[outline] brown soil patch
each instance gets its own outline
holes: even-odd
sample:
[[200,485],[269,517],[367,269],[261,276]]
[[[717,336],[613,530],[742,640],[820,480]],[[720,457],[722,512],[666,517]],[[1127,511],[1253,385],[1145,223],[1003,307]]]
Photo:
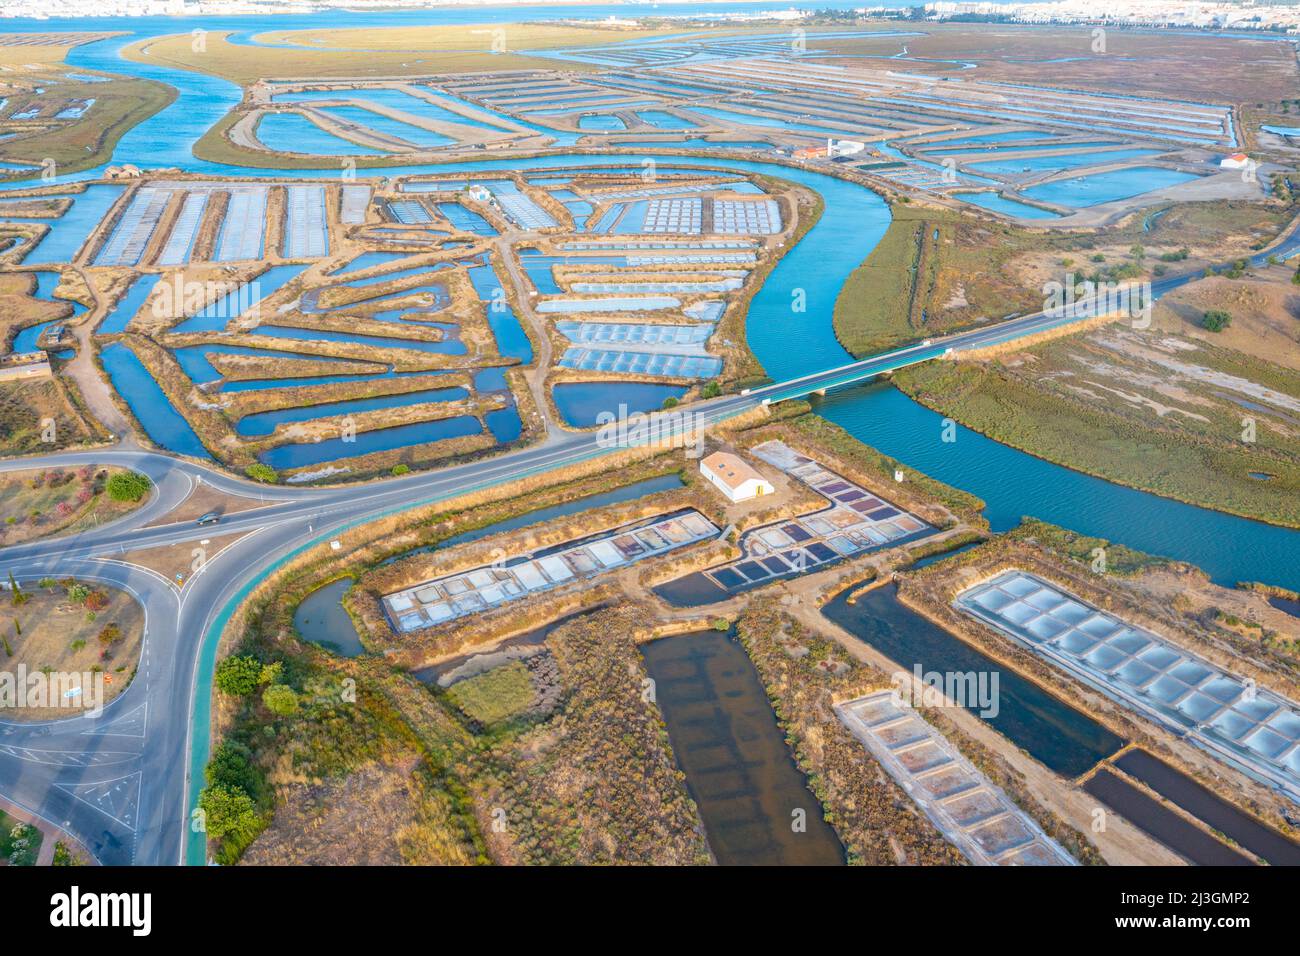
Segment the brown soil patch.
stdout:
[[144,527],[152,527],[195,519],[212,511],[218,511],[223,515],[240,513],[268,506],[264,502],[227,493],[208,484],[200,479],[193,491],[178,507]]
[[[1290,270],[1279,267],[1266,270],[1261,275],[1238,279],[1215,277],[1198,280],[1160,299],[1154,315],[1161,328],[1169,328],[1194,339],[1236,350],[1265,361],[1300,371],[1300,287],[1290,282]],[[1210,310],[1224,310],[1232,316],[1232,324],[1221,333],[1212,333],[1202,327],[1203,315]]]
[[273,823],[247,850],[241,861],[244,865],[399,865],[405,862],[402,846],[404,832],[416,825],[416,793],[411,776],[417,759],[410,758],[395,764],[375,762],[338,781],[315,784],[296,784],[281,788]]
[[[195,566],[201,557],[195,551],[203,550],[206,559],[212,559],[218,552],[251,532],[239,532],[225,535],[215,535],[209,539],[203,539],[199,542],[183,542],[171,545],[127,552],[116,559],[159,573],[173,582],[183,584],[195,571]],[[178,574],[182,578],[177,581]]]

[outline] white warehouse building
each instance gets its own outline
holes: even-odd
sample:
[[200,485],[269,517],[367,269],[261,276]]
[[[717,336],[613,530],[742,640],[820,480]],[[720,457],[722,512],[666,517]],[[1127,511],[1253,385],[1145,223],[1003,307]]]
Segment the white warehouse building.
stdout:
[[725,452],[715,452],[702,460],[700,464],[700,472],[733,503],[741,502],[760,496],[773,494],[775,490],[772,484],[765,479],[751,466],[736,456]]

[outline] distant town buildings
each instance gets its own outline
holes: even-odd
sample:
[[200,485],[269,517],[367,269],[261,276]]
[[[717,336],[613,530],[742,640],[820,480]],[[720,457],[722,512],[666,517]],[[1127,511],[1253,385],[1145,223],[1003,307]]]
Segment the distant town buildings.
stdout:
[[757,497],[774,493],[774,486],[761,476],[754,468],[735,455],[724,452],[715,452],[702,460],[700,464],[701,474],[723,493],[733,504]]
[[1265,30],[1288,33],[1300,33],[1300,7],[1255,5],[1249,2],[1199,2],[1195,0],[1053,0],[1028,3],[963,2],[942,0],[924,5],[924,12],[931,19],[950,19],[956,17],[986,17],[1029,23],[1113,23],[1118,25],[1237,30]]

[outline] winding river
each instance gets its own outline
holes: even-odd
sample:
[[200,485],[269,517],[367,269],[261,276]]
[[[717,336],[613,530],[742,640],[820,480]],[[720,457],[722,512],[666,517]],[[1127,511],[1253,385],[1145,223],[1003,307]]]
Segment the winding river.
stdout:
[[[1198,565],[1223,584],[1256,580],[1300,590],[1300,533],[1176,502],[1071,471],[959,428],[956,443],[940,441],[942,418],[884,382],[837,391],[818,403],[817,411],[863,441],[911,466],[985,499],[993,529],[1003,531],[1027,515]],[[821,220],[778,264],[752,301],[746,326],[750,346],[769,374],[779,380],[852,361],[832,332],[834,300],[853,269],[874,249],[891,219],[885,202],[867,188],[819,173],[769,163],[687,157],[673,158],[670,165],[704,165],[778,176],[816,191],[825,202]],[[339,174],[338,165],[319,170],[273,170],[236,167],[198,160],[192,155],[193,143],[241,99],[238,86],[212,76],[121,59],[120,48],[142,36],[187,32],[196,27],[240,31],[241,43],[260,30],[300,28],[305,24],[286,16],[189,19],[10,21],[5,30],[131,30],[135,33],[74,48],[67,57],[70,67],[128,74],[169,84],[179,92],[175,103],[121,138],[112,161],[150,168],[173,166],[205,175],[298,177]],[[572,8],[476,9],[364,14],[366,26],[429,22],[431,15],[446,23],[552,19],[575,15]],[[529,160],[516,159],[383,168],[383,176],[422,171],[476,171],[608,164],[609,158],[583,155],[555,155]],[[357,24],[350,14],[330,12],[311,16],[312,29]],[[584,18],[627,12],[625,7],[582,7]],[[745,10],[780,8],[781,4],[743,4]],[[659,13],[701,11],[664,5]],[[62,181],[95,177],[96,169]]]

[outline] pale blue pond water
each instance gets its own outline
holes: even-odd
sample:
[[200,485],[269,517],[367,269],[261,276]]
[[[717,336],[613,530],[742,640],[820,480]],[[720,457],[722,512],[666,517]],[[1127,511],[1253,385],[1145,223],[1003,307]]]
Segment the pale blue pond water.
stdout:
[[519,359],[522,364],[531,363],[533,356],[532,346],[507,298],[493,267],[489,265],[472,267],[467,271],[478,296],[485,306],[489,323],[497,342],[498,349],[501,355]]
[[1017,157],[969,164],[968,168],[983,172],[1004,175],[1014,175],[1020,173],[1068,169],[1157,155],[1163,151],[1156,149],[1126,149],[1112,151],[1050,156]]
[[696,128],[697,124],[677,115],[661,110],[641,110],[636,112],[637,117],[651,125],[661,129],[676,130]]
[[357,106],[319,107],[320,112],[342,122],[370,129],[376,132],[395,137],[417,147],[435,147],[447,145],[455,142],[453,138],[400,121],[385,115]]
[[1061,180],[1021,189],[1023,196],[1040,201],[1070,207],[1086,207],[1123,199],[1175,185],[1196,178],[1195,174],[1155,167],[1138,167]]
[[614,115],[598,114],[596,115],[585,115],[579,118],[578,127],[583,130],[594,131],[620,131],[626,129],[626,125],[622,119]]
[[688,390],[682,386],[635,382],[583,382],[579,383],[558,383],[553,388],[554,403],[565,421],[570,426],[583,428],[598,425],[598,417],[604,413],[618,416],[622,405],[627,414],[659,410],[667,398],[679,398]]
[[485,236],[494,236],[498,234],[497,230],[482,216],[459,203],[449,202],[437,203],[437,208],[442,214],[457,230]]
[[952,194],[964,202],[1007,215],[1030,219],[1039,219],[1058,218],[1058,214],[1029,204],[1015,201],[993,192],[964,192]]
[[82,194],[76,196],[67,212],[60,218],[49,221],[50,229],[46,235],[24,259],[23,263],[27,265],[71,262],[90,234],[104,218],[125,187],[111,184],[90,185]]
[[343,275],[371,268],[407,257],[410,253],[400,252],[371,251],[361,254],[333,272],[332,275]]
[[299,113],[271,113],[263,116],[259,121],[255,136],[266,148],[279,152],[326,156],[360,155],[390,152],[377,148],[358,144],[334,135]]

